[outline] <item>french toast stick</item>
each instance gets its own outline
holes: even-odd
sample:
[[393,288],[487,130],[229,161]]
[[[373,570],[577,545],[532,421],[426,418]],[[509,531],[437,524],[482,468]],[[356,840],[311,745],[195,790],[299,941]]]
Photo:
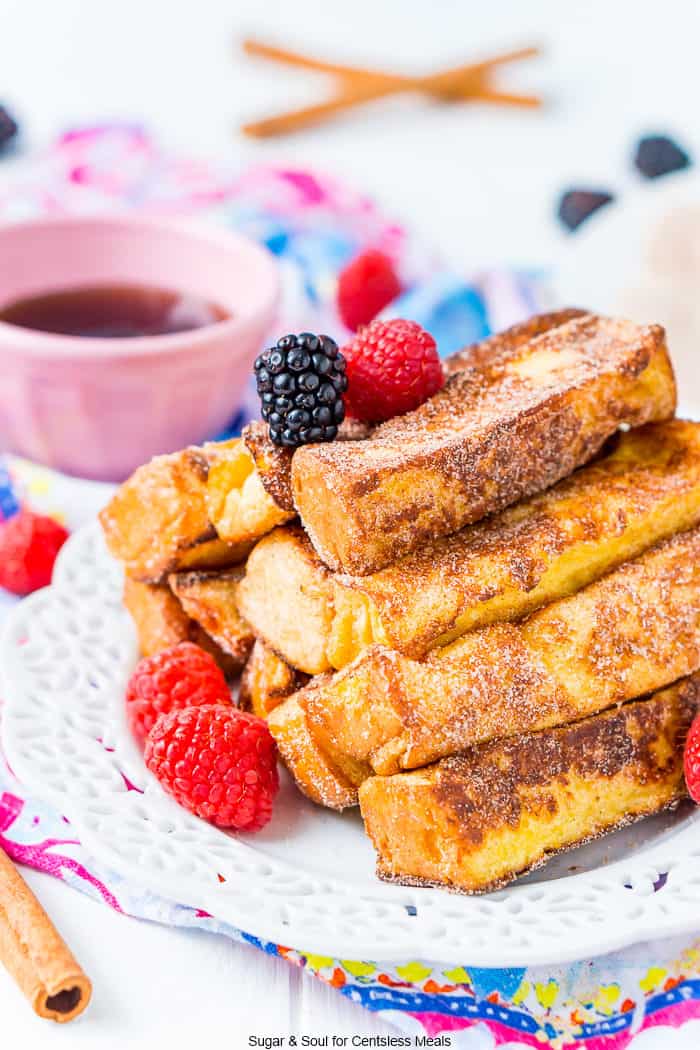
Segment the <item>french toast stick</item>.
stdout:
[[167,585],[144,584],[125,577],[123,597],[124,604],[135,625],[142,655],[148,657],[164,649],[186,641],[193,642],[211,654],[228,677],[240,672],[241,664],[224,651],[203,629],[200,625],[187,615],[179,601]]
[[523,345],[532,339],[547,332],[560,327],[573,319],[585,316],[587,311],[574,308],[566,308],[561,310],[535,315],[493,335],[475,344],[471,344],[447,357],[443,362],[445,374],[450,375],[471,368],[480,369],[504,362],[518,353]]
[[330,668],[327,651],[334,614],[331,573],[323,564],[314,550],[300,525],[294,523],[277,529],[262,539],[251,553],[237,595],[238,604],[242,614],[271,648],[293,667],[314,676]]
[[512,736],[569,722],[658,689],[700,668],[700,526],[667,540],[570,597],[554,602],[520,622],[494,624],[469,633],[419,663],[381,646],[372,646],[342,671],[318,678],[297,696],[313,733],[327,752],[370,764],[377,773],[386,775],[425,764],[489,739]]
[[[370,766],[343,755],[336,755],[320,744],[310,726],[296,693],[269,712],[267,722],[279,749],[280,755],[302,793],[319,805],[340,811],[358,805],[358,788],[372,773]],[[307,687],[313,688],[313,681]]]
[[673,417],[676,403],[675,383],[662,328],[587,315],[572,320],[529,341],[507,359],[481,369],[468,369],[450,376],[443,389],[416,410],[379,425],[368,439],[346,444],[336,442],[303,446],[295,451],[292,462],[292,487],[295,505],[315,549],[330,569],[365,576],[424,546],[427,541],[448,534],[556,483],[593,457],[621,424],[636,426]]
[[[162,583],[170,572],[230,565],[243,560],[254,541],[278,525],[290,520],[296,515],[291,490],[291,450],[278,448],[271,442],[267,426],[257,421],[245,427],[241,438],[189,448],[175,454],[157,457],[141,467],[123,484],[100,516],[108,547],[133,578],[152,583]],[[340,427],[339,439],[356,440],[368,437],[370,427],[356,421],[348,421]],[[488,341],[495,353],[502,340],[510,346],[516,338],[508,331]],[[528,323],[538,330],[555,321],[558,315],[547,315]],[[478,348],[467,348],[473,358]]]
[[236,591],[243,574],[243,569],[235,567],[221,572],[198,571],[172,574],[169,578],[170,588],[181,604],[185,613],[203,629],[234,660],[239,671],[243,668],[253,647],[255,636],[250,626],[241,615],[236,604]]
[[[207,503],[211,520],[221,538],[229,542],[239,542],[265,535],[273,528],[296,516],[291,485],[292,450],[276,446],[270,439],[268,425],[254,420],[243,428],[241,442],[211,465],[207,490]],[[445,360],[444,365],[447,375],[469,368],[483,368],[492,357],[500,360],[515,352],[527,339],[564,323],[583,312],[571,309],[536,316],[484,341],[459,351]],[[372,426],[356,420],[346,420],[339,429],[338,441],[354,441],[370,437]]]
[[648,425],[615,436],[603,456],[543,493],[450,536],[427,542],[422,550],[379,572],[358,578],[329,572],[298,525],[288,525],[273,531],[251,553],[238,594],[241,610],[259,635],[291,664],[313,675],[344,666],[375,641],[416,659],[471,630],[499,621],[518,619],[549,602],[574,592],[655,543],[700,522],[700,423],[674,421]]
[[[293,450],[275,445],[270,439],[268,425],[254,420],[243,428],[241,443],[211,468],[208,487],[208,504],[211,518],[220,537],[230,542],[239,542],[252,536],[262,536],[276,526],[296,516],[291,484],[291,467]],[[483,342],[465,348],[448,357],[443,364],[447,375],[470,368],[483,369],[493,359],[502,360],[511,355],[529,339],[584,313],[578,310],[568,309],[533,317],[489,338]],[[338,440],[353,441],[368,438],[374,428],[358,420],[346,420],[339,429]]]
[[229,442],[188,448],[180,452],[156,457],[139,468],[116,492],[99,516],[109,552],[124,565],[127,575],[142,582],[163,583],[168,574],[178,570],[229,566],[244,561],[252,545],[251,541],[229,544],[220,539],[210,519],[206,499],[208,475],[212,461],[228,454],[235,456],[242,441],[235,439]]
[[264,719],[287,698],[308,683],[308,676],[294,669],[258,638],[255,642],[241,677],[238,706]]
[[[252,421],[243,428],[242,438],[253,461],[262,486],[278,507],[296,516],[291,486],[291,463],[293,455],[292,449],[275,445],[270,438],[268,425],[260,421]],[[353,441],[367,438],[371,433],[372,429],[371,425],[357,420],[347,419],[340,425],[336,441]]]
[[696,675],[649,697],[570,725],[484,744],[415,772],[366,779],[358,792],[366,829],[377,851],[379,877],[402,884],[443,886],[469,894],[494,889],[545,863],[553,854],[574,847],[638,819],[673,806],[687,795],[683,773],[683,750],[688,728],[700,708],[700,680]]
[[238,543],[262,536],[278,525],[295,517],[289,486],[289,475],[291,460],[290,449],[278,449],[262,432],[262,424],[251,424],[244,429],[242,437],[233,449],[215,458],[210,467],[207,481],[206,502],[209,517],[219,536],[226,541]]

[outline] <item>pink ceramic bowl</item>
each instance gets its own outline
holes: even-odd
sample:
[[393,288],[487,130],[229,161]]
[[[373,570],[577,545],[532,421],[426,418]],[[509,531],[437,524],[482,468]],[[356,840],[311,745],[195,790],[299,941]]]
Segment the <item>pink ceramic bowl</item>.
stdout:
[[221,430],[236,412],[255,356],[275,318],[279,289],[278,271],[271,255],[245,237],[200,225],[122,216],[44,219],[0,227],[0,308],[12,301],[53,291],[92,285],[149,285],[195,295],[223,307],[231,317],[186,333],[125,339],[99,339],[47,334],[0,322],[0,449],[13,451],[66,472],[95,479],[120,480],[151,456],[201,441]]

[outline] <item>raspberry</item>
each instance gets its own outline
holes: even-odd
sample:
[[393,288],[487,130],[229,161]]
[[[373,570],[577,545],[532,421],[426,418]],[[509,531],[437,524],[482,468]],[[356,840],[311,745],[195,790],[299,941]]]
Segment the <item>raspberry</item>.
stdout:
[[693,721],[686,740],[684,755],[684,767],[686,783],[689,795],[695,802],[700,804],[700,714]]
[[254,365],[257,390],[261,400],[261,414],[269,425],[269,435],[274,444],[294,448],[306,444],[333,440],[337,434],[338,426],[345,418],[343,395],[347,387],[345,361],[336,344],[329,336],[306,333],[281,337],[275,346],[263,352],[256,360]]
[[69,535],[66,529],[52,518],[37,514],[26,508],[22,509],[0,527],[0,586],[17,595],[23,596],[50,584],[57,555]]
[[129,680],[126,695],[127,717],[131,729],[138,738],[144,739],[152,728],[159,716],[186,708],[214,704],[231,704],[230,692],[223,674],[211,655],[192,642],[182,642],[140,661]]
[[390,303],[402,292],[402,286],[390,257],[378,250],[367,250],[359,255],[348,264],[339,276],[337,299],[338,310],[343,321],[350,330],[355,331],[360,327],[368,324]]
[[348,379],[347,408],[352,415],[367,422],[379,422],[414,409],[438,391],[444,383],[444,375],[433,337],[415,322],[397,319],[390,321],[375,321],[359,332],[343,350]]
[[558,208],[558,216],[563,225],[571,231],[575,230],[598,209],[614,200],[612,195],[605,191],[592,191],[580,189],[566,191],[562,196]]
[[279,787],[276,746],[266,723],[261,719],[231,706],[207,705],[172,712],[159,718],[146,741],[145,760],[149,769],[178,803],[196,815],[220,827],[251,831],[260,830],[272,816],[272,806]]
[[635,165],[639,172],[646,177],[652,179],[669,173],[687,168],[692,164],[689,156],[680,146],[667,136],[661,135],[643,137],[637,144],[634,160]]

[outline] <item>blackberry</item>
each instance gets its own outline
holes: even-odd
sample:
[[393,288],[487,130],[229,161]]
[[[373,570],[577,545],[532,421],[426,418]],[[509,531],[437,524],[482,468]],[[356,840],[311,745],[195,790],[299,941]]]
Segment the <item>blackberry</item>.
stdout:
[[339,425],[345,418],[344,394],[347,388],[346,363],[335,342],[327,336],[308,333],[280,337],[275,346],[264,351],[255,362],[256,385],[261,402],[261,414],[269,426],[270,438],[275,444],[292,448],[307,444],[334,440],[337,435]]
[[656,135],[641,138],[637,144],[634,159],[635,166],[642,175],[651,179],[689,167],[691,163],[690,157],[680,146],[667,136]]
[[7,110],[2,106],[0,106],[0,152],[15,137],[18,131],[18,126],[16,122]]
[[557,213],[562,224],[572,231],[578,228],[587,218],[601,207],[609,203],[614,199],[612,195],[605,191],[594,191],[579,189],[572,189],[564,193],[560,200]]

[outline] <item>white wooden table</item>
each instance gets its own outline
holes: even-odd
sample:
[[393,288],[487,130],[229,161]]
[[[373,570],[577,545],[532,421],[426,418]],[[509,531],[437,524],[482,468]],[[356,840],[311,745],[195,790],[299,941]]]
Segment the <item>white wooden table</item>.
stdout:
[[[455,265],[465,270],[495,262],[550,264],[566,245],[552,217],[557,194],[569,185],[590,182],[622,192],[632,180],[630,157],[635,137],[648,129],[674,132],[700,156],[700,127],[697,116],[700,7],[695,1],[597,0],[575,5],[549,0],[502,0],[497,5],[409,0],[294,0],[54,0],[0,0],[0,94],[21,116],[31,145],[41,146],[66,124],[125,117],[145,121],[169,143],[191,151],[306,164],[335,172],[363,187],[441,246]],[[0,1045],[38,1050],[54,1047],[145,1050],[156,1045],[245,1047],[250,1036],[296,1033],[353,1035],[390,1033],[390,1029],[322,984],[307,978],[284,962],[206,934],[177,931],[128,920],[47,877],[27,875],[94,979],[96,994],[90,1013],[78,1024],[61,1029],[38,1022],[0,972]],[[286,140],[250,145],[235,134],[242,119],[317,98],[322,85],[316,78],[240,58],[234,42],[246,32],[325,55],[408,70],[433,68],[513,45],[541,41],[547,46],[548,58],[510,74],[514,88],[545,90],[553,102],[544,114],[442,108],[408,99],[378,104],[339,123]],[[700,1024],[677,1032],[657,1031],[638,1037],[633,1050],[689,1050],[700,1045]],[[468,1045],[490,1050],[491,1041],[484,1037]]]

